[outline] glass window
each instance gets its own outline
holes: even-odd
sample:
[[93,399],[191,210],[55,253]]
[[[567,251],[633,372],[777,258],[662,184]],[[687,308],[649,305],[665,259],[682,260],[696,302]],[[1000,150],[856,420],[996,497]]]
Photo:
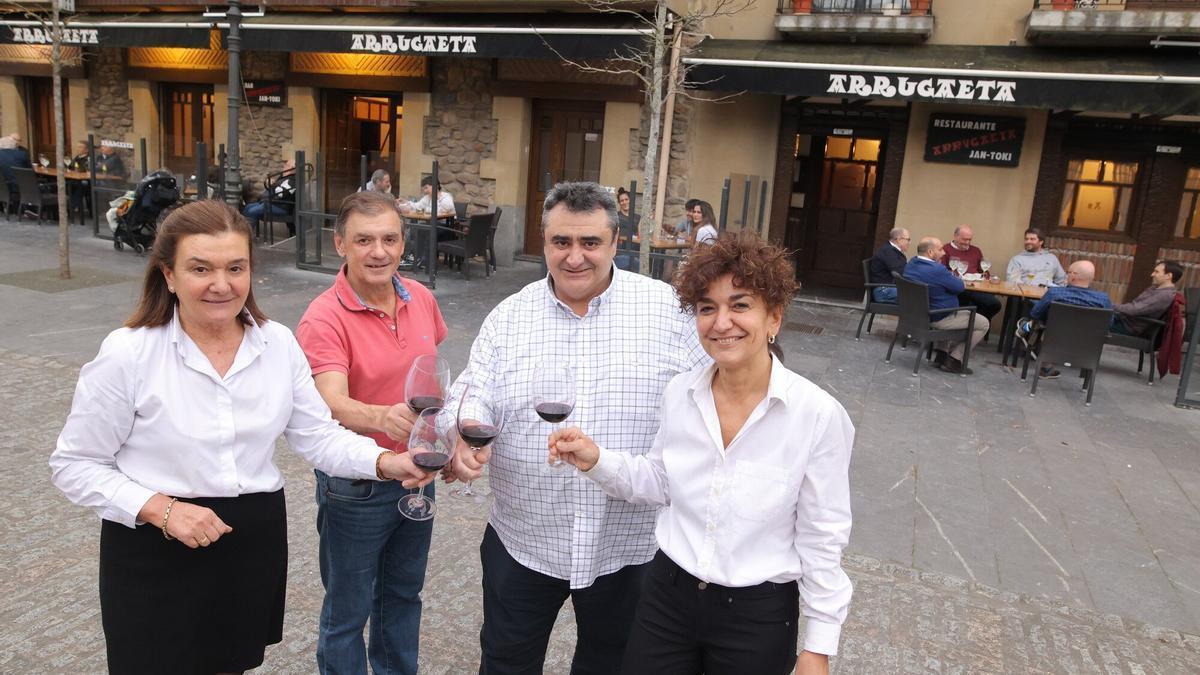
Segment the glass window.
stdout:
[[1188,171],[1181,202],[1175,233],[1176,238],[1196,240],[1200,238],[1200,167],[1192,167]]
[[879,152],[881,141],[879,140],[857,138],[854,142],[853,159],[861,161],[869,161],[873,162],[878,161]]
[[1109,232],[1127,232],[1130,207],[1138,169],[1138,163],[1100,159],[1070,159],[1067,167],[1062,206],[1059,223],[1059,228]]
[[849,159],[852,143],[852,139],[847,137],[841,137],[831,136],[826,138],[826,146],[825,157],[832,158]]

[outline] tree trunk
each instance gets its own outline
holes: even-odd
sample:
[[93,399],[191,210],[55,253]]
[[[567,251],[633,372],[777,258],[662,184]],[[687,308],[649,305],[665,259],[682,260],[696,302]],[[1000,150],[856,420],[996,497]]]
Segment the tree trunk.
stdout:
[[660,217],[655,211],[655,192],[657,184],[662,106],[664,100],[663,91],[663,66],[665,55],[665,42],[668,13],[667,0],[658,0],[655,10],[654,41],[650,84],[645,94],[649,107],[649,117],[648,140],[643,171],[643,184],[645,188],[641,202],[644,206],[639,228],[641,243],[639,254],[639,268],[642,274],[650,275],[650,260],[651,244],[657,231]]
[[70,245],[69,219],[65,177],[66,166],[61,162],[65,154],[65,136],[62,91],[62,45],[63,31],[60,19],[60,0],[52,0],[52,50],[51,54],[54,118],[56,138],[53,165],[56,169],[56,187],[58,202],[58,235],[59,277],[65,279],[71,278],[69,249]]

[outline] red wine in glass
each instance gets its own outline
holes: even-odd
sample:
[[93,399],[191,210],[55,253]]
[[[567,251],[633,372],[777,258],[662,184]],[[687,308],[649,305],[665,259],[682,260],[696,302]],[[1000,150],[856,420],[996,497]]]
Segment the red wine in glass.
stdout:
[[[449,462],[458,439],[454,418],[440,408],[426,408],[418,417],[411,430],[407,444],[411,459],[416,466],[425,472],[434,473],[440,470]],[[432,519],[436,511],[436,505],[432,499],[425,495],[425,490],[423,486],[416,492],[407,494],[398,501],[397,506],[403,516],[412,520],[421,521]]]
[[444,399],[440,396],[418,395],[409,398],[407,404],[414,413],[419,414],[429,408],[438,408],[442,407],[444,403]]
[[449,462],[449,456],[438,452],[415,452],[412,456],[413,463],[419,468],[427,472],[434,472],[443,468]]
[[545,421],[549,423],[555,424],[563,421],[570,415],[573,409],[572,405],[566,403],[550,402],[545,402],[535,405],[535,412]]
[[460,434],[464,441],[469,446],[473,448],[483,448],[490,444],[499,434],[500,430],[494,425],[479,423],[469,423],[460,427]]

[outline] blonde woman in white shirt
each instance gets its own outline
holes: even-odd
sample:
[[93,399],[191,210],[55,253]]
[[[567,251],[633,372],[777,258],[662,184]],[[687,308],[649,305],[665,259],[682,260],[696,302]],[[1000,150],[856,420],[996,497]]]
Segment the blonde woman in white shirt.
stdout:
[[100,542],[100,603],[110,673],[232,673],[260,666],[266,645],[281,641],[287,561],[286,517],[281,474],[272,459],[277,438],[283,434],[293,449],[327,473],[353,478],[405,478],[414,486],[422,474],[403,453],[381,452],[372,440],[340,428],[316,390],[304,355],[288,329],[267,319],[253,298],[251,230],[245,218],[220,201],[199,201],[176,210],[163,222],[152,250],[138,307],[125,326],[106,337],[95,360],[83,366],[69,416],[50,460],[53,482],[72,502],[92,509],[103,519]]
[[[550,462],[560,458],[575,465],[611,496],[636,503],[660,505],[655,533],[660,549],[650,567],[625,655],[621,673],[787,674],[794,667],[800,675],[828,672],[828,656],[835,654],[853,589],[840,561],[851,527],[848,470],[854,430],[842,406],[828,393],[783,366],[775,340],[796,285],[786,252],[751,235],[724,234],[714,244],[696,250],[674,282],[683,307],[694,314],[701,344],[715,362],[676,376],[663,393],[662,423],[650,452],[642,456],[599,447],[578,429],[566,429],[549,436]],[[802,653],[795,654],[800,599],[807,620]]]

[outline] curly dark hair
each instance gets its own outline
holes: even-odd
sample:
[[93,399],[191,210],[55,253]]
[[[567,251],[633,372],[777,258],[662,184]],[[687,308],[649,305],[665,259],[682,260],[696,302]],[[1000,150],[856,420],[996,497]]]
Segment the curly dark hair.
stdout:
[[693,249],[686,261],[676,272],[673,282],[682,307],[686,312],[694,314],[696,306],[705,295],[712,282],[727,274],[733,274],[733,285],[748,290],[763,299],[769,309],[786,307],[798,289],[794,269],[787,251],[762,239],[752,232],[744,231],[739,233],[723,232],[714,244]]

